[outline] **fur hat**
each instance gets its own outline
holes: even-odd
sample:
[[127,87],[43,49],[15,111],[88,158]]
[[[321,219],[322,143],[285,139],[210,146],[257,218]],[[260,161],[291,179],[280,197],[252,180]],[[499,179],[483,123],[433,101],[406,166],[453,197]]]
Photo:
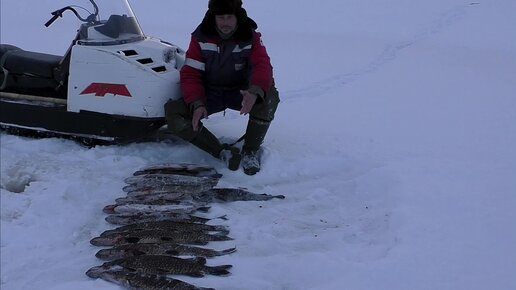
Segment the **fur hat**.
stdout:
[[253,30],[257,29],[257,25],[255,21],[248,17],[246,10],[242,6],[242,0],[209,0],[208,9],[200,26],[200,30],[206,35],[218,35],[218,34],[215,28],[215,15],[233,14],[237,17],[238,25],[237,31],[235,33],[235,38],[243,40],[251,39]]
[[241,14],[242,6],[242,1],[240,0],[209,0],[208,8],[210,13],[214,15],[232,14],[237,15]]

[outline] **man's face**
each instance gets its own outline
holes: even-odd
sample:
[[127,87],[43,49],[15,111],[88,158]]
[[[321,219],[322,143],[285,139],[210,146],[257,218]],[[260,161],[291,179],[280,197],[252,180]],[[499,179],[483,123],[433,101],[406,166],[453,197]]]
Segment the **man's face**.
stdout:
[[224,15],[216,15],[215,18],[217,27],[221,32],[225,34],[229,34],[233,32],[236,28],[237,24],[237,19],[235,15],[231,14],[226,14]]

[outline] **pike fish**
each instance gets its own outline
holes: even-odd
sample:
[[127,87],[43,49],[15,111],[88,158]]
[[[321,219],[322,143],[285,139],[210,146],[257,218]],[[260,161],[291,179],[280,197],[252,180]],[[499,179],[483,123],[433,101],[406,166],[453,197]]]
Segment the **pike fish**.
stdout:
[[244,189],[238,188],[212,188],[212,189],[195,194],[191,197],[196,201],[207,203],[214,202],[222,202],[245,201],[266,201],[275,198],[279,199],[283,199],[286,197],[283,195],[277,195],[259,194],[253,193]]
[[126,192],[128,197],[140,197],[146,195],[163,194],[167,194],[174,193],[184,195],[189,195],[212,189],[217,183],[197,183],[195,184],[173,185],[172,184],[155,186],[139,185],[130,185],[123,187],[123,191]]
[[184,186],[201,185],[213,187],[219,182],[219,178],[207,177],[201,177],[184,175],[164,174],[152,174],[150,175],[146,175],[129,177],[124,181],[129,185],[124,187],[123,190],[127,192],[138,190],[142,188],[164,188],[178,186]]
[[100,266],[93,267],[86,272],[86,275],[92,278],[96,278],[100,277],[101,273],[112,270],[118,270],[120,267],[141,273],[163,275],[176,274],[181,275],[185,275],[193,277],[202,277],[206,274],[221,276],[230,274],[229,270],[233,265],[209,266],[206,265],[206,258],[200,257],[185,259],[171,256],[157,255],[141,255],[139,256],[129,257],[112,261],[106,262]]
[[186,201],[181,203],[175,204],[152,205],[146,204],[140,204],[132,203],[134,204],[114,205],[108,205],[103,208],[103,212],[110,214],[114,214],[118,213],[121,214],[128,213],[126,214],[135,213],[145,213],[160,212],[193,213],[198,211],[205,212],[209,211],[210,207],[202,206],[198,206],[198,204],[192,203]]
[[237,248],[230,248],[219,251],[211,249],[171,243],[160,243],[158,244],[130,244],[122,245],[106,249],[102,249],[97,252],[95,256],[100,259],[109,261],[128,257],[144,255],[159,255],[182,256],[192,256],[209,258],[217,256],[227,255],[235,252]]
[[199,287],[174,278],[152,274],[148,274],[125,270],[114,270],[112,271],[106,271],[98,274],[100,278],[106,281],[114,283],[132,290],[216,290],[213,288],[207,288]]
[[210,176],[218,172],[211,166],[207,165],[187,164],[183,163],[181,164],[163,164],[145,167],[133,173],[134,176],[150,174],[178,174],[194,176]]
[[220,232],[226,234],[230,232],[226,226],[218,225],[210,225],[201,223],[185,222],[181,222],[169,220],[165,220],[163,221],[145,222],[141,222],[119,227],[111,230],[107,230],[99,235],[103,237],[115,234],[155,229],[175,230],[180,231],[197,231],[216,232]]
[[[140,222],[151,222],[167,220],[186,222],[205,223],[211,220],[210,218],[206,218],[197,216],[190,213],[182,212],[157,212],[153,213],[146,213],[124,214],[114,214],[108,215],[105,219],[108,223],[118,225],[127,225]],[[226,216],[222,216],[217,218],[226,220]]]
[[176,174],[162,174],[156,173],[154,174],[148,174],[133,176],[129,177],[124,180],[126,184],[138,184],[142,183],[155,184],[180,184],[198,182],[205,182],[210,179],[218,181],[223,175],[217,173],[209,175],[203,176],[199,176]]
[[90,243],[95,246],[111,246],[127,244],[144,243],[161,243],[166,242],[186,244],[205,245],[212,241],[227,241],[233,239],[225,235],[210,234],[200,231],[189,231],[191,232],[169,230],[155,229],[147,230],[132,232],[120,233],[107,236],[101,236],[93,238]]
[[161,235],[164,240],[170,239],[170,237],[175,239],[179,242],[192,235],[197,234],[202,236],[203,240],[208,238],[210,235],[217,239],[225,237],[229,234],[228,230],[214,232],[198,228],[164,227],[159,228],[151,228],[147,229],[143,228],[136,228],[133,230],[120,231],[112,230],[105,231],[97,237],[91,240],[93,245],[104,246],[108,243],[117,242],[122,237],[130,237],[126,241],[132,242],[131,238],[142,237],[138,235],[143,232],[146,232],[146,238],[150,235]]
[[117,205],[130,204],[171,204],[180,203],[182,198],[185,197],[185,193],[177,192],[171,192],[169,193],[153,194],[137,196],[117,198],[115,201]]

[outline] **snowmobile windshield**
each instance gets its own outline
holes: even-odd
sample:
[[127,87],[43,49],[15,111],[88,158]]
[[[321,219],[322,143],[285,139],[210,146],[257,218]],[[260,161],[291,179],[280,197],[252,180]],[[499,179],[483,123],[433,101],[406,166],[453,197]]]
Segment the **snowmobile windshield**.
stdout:
[[127,0],[95,0],[93,1],[98,7],[98,13],[94,22],[83,23],[80,30],[78,42],[82,45],[115,45],[137,41],[141,40],[145,37],[137,20]]

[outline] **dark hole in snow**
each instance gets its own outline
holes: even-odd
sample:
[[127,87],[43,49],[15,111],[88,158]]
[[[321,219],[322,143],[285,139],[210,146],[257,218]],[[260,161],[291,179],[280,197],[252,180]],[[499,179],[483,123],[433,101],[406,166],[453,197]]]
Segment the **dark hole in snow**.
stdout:
[[31,176],[27,175],[22,175],[24,176],[19,176],[16,178],[11,179],[3,182],[2,187],[6,189],[8,191],[15,193],[23,193],[32,180]]

